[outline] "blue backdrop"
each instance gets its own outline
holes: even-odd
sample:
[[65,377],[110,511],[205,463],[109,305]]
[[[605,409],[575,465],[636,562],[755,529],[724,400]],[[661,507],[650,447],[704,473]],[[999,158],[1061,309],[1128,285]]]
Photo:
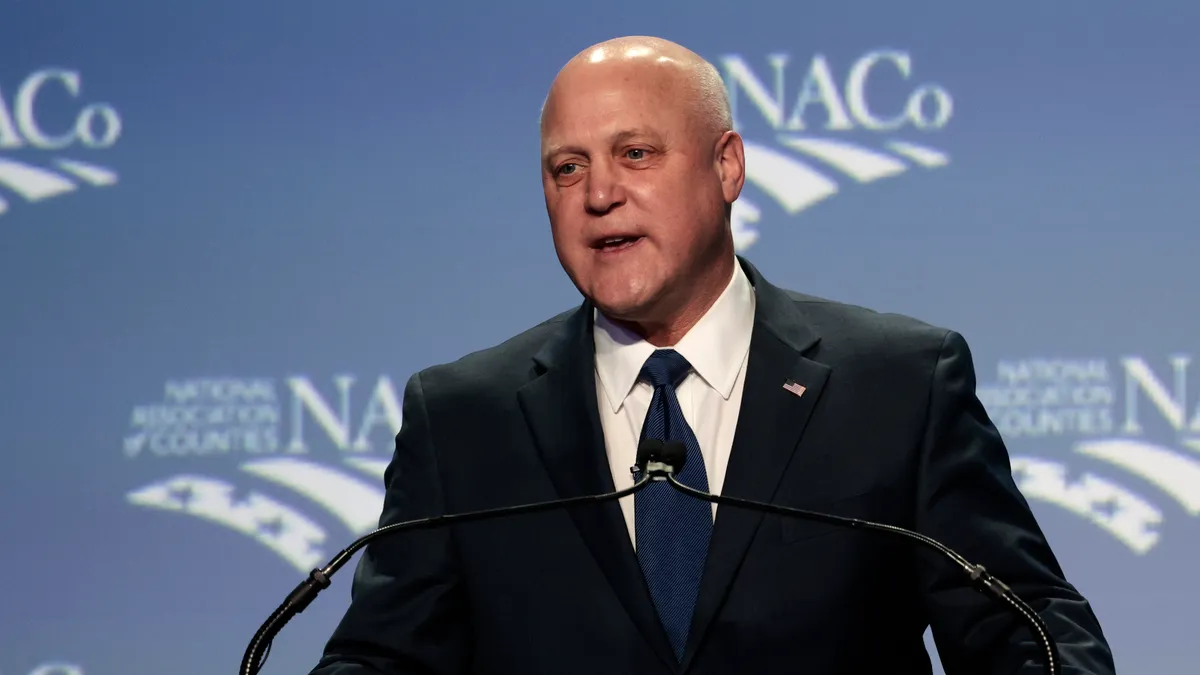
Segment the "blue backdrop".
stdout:
[[[0,603],[0,674],[203,675],[235,671],[249,637],[298,580],[376,523],[403,383],[413,371],[495,343],[580,300],[555,259],[540,190],[537,119],[548,85],[562,63],[588,44],[622,34],[655,34],[684,43],[723,71],[748,148],[749,179],[735,216],[741,249],[775,284],[913,316],[962,331],[974,347],[983,399],[1009,442],[1014,470],[1070,577],[1093,602],[1124,673],[1194,674],[1195,561],[1200,557],[1200,324],[1195,191],[1200,172],[1197,7],[1186,3],[1022,0],[1008,3],[743,1],[563,3],[255,2],[10,3],[0,20],[0,526],[6,580]],[[266,673],[307,673],[348,601],[347,573],[276,640]]]

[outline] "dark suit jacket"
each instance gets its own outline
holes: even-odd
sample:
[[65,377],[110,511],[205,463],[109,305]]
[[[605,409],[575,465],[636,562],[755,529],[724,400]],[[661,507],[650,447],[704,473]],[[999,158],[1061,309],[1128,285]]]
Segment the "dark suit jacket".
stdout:
[[[892,537],[719,507],[686,655],[676,664],[652,604],[617,502],[382,538],[365,549],[353,582],[351,604],[313,674],[444,674],[565,675],[686,672],[701,675],[793,673],[875,675],[931,672],[922,634],[930,624],[947,674],[1041,672],[1038,646],[1014,616],[965,584],[961,571],[942,558]],[[1066,673],[1113,673],[1111,654],[1089,604],[1067,581],[1013,479],[1005,446],[976,397],[972,358],[961,335],[916,321],[780,290],[739,258],[756,289],[757,307],[740,414],[723,493],[899,525],[933,536],[1004,580],[1042,615],[1059,643]],[[595,396],[591,304],[585,303],[497,346],[418,373],[406,385],[395,454],[387,474],[382,524],[414,518],[613,491]],[[800,398],[781,387],[789,378],[808,388]]]

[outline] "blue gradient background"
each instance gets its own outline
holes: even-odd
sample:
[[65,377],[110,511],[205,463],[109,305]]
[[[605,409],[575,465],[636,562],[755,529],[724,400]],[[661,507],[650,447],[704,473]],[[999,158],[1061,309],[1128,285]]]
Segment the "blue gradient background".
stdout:
[[[0,92],[7,103],[26,76],[48,66],[75,69],[83,76],[79,100],[48,93],[40,124],[61,129],[84,103],[107,101],[121,113],[123,135],[111,150],[0,151],[0,156],[36,163],[53,154],[100,164],[120,173],[120,183],[30,204],[8,191],[0,226],[0,527],[6,580],[0,607],[0,672],[22,674],[51,659],[79,663],[89,675],[203,675],[234,671],[253,631],[301,577],[295,568],[244,535],[195,518],[131,506],[124,494],[144,483],[187,470],[236,480],[238,457],[127,460],[120,451],[134,405],[161,401],[164,380],[203,376],[310,377],[333,402],[335,374],[354,373],[359,401],[381,373],[400,385],[415,370],[495,343],[579,301],[554,255],[539,189],[537,115],[548,85],[562,62],[587,45],[619,34],[653,34],[680,41],[711,60],[739,53],[769,85],[768,53],[789,52],[788,110],[811,57],[825,54],[840,84],[852,62],[870,51],[891,47],[913,55],[913,78],[902,84],[891,70],[871,104],[889,113],[916,84],[938,83],[954,96],[954,115],[945,129],[928,135],[909,129],[890,135],[945,150],[952,163],[864,185],[841,179],[842,193],[792,217],[750,186],[745,194],[763,209],[759,242],[745,253],[773,282],[797,290],[911,315],[964,332],[973,347],[981,380],[994,380],[996,360],[1018,356],[1147,356],[1169,384],[1168,355],[1196,350],[1200,327],[1195,191],[1200,172],[1197,6],[1182,3],[1056,2],[658,2],[563,3],[253,2],[14,2],[0,13]],[[1048,503],[1032,503],[1070,577],[1094,603],[1124,673],[1194,674],[1195,561],[1200,557],[1200,525],[1175,502],[1160,500],[1167,516],[1160,545],[1139,557],[1095,527]],[[349,572],[277,638],[265,673],[307,673],[348,601]],[[824,112],[814,105],[805,119],[817,135],[876,142],[881,135],[823,133]],[[761,117],[742,99],[746,138],[770,142]],[[351,542],[352,534],[329,525],[328,554]],[[390,454],[390,433],[375,430],[373,457]],[[1068,453],[1066,444],[1041,443],[1037,453]]]

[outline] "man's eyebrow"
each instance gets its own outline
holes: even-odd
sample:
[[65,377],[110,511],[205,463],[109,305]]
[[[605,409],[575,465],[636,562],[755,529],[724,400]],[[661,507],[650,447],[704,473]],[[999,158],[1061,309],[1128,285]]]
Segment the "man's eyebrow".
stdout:
[[556,144],[552,145],[548,145],[545,152],[544,157],[548,159],[556,155],[568,153],[575,154],[585,154],[585,151],[581,147],[567,144]]
[[630,129],[623,130],[615,134],[612,138],[612,144],[616,144],[628,141],[637,138],[643,138],[657,142],[661,141],[661,135],[654,131],[646,128],[635,127]]
[[[614,145],[638,137],[648,137],[654,139],[658,139],[658,135],[654,132],[643,128],[636,128],[625,129],[614,133],[610,138],[610,144]],[[587,151],[580,146],[569,144],[554,144],[548,145],[544,156],[547,160],[555,155],[564,154],[577,154],[586,155]]]

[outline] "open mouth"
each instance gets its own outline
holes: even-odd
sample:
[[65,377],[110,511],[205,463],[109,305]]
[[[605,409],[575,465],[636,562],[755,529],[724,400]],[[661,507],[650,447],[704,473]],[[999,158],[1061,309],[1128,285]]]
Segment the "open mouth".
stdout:
[[593,248],[603,252],[610,252],[623,250],[631,247],[641,240],[642,236],[633,235],[628,236],[620,236],[608,237],[598,240],[593,243]]

